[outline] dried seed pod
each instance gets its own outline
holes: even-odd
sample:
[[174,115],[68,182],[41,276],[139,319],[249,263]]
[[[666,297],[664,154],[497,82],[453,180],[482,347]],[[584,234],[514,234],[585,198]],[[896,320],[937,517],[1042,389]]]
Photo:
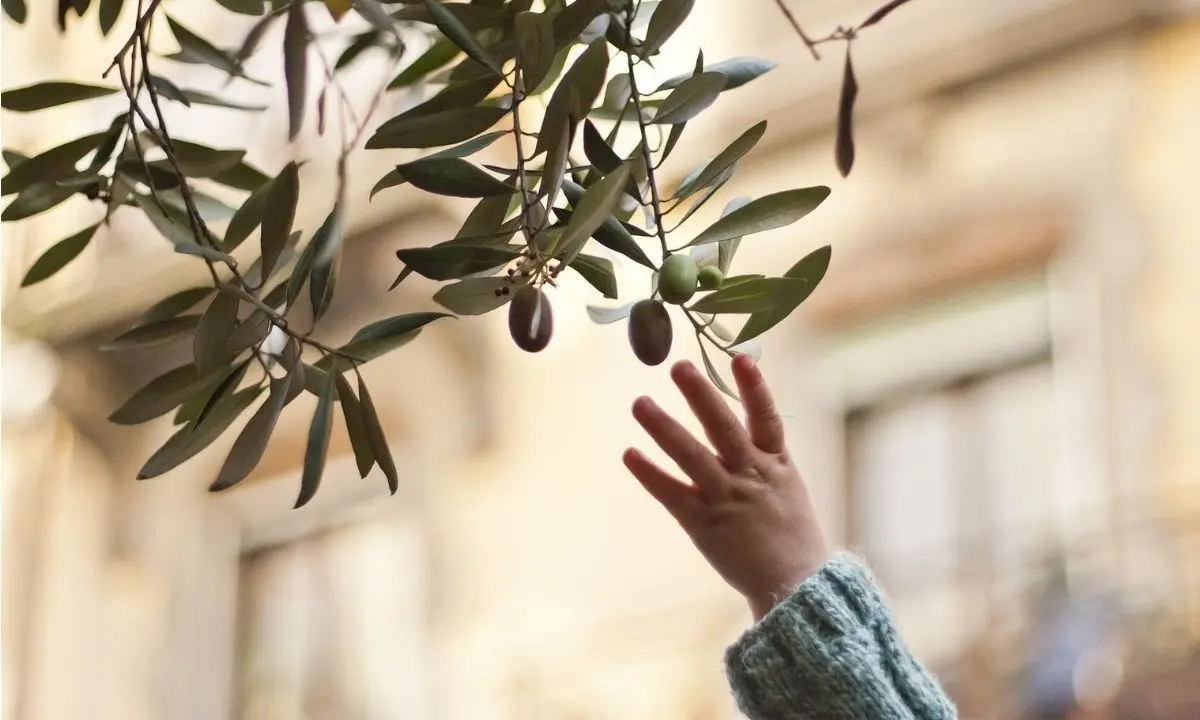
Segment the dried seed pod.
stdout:
[[669,355],[673,338],[673,328],[669,314],[664,304],[658,301],[648,299],[637,302],[631,310],[628,323],[628,335],[630,344],[636,357],[643,363],[649,366],[660,365]]
[[553,330],[553,321],[551,307],[547,297],[539,288],[525,286],[516,291],[509,307],[508,323],[511,337],[516,345],[522,350],[532,353],[540,352],[549,344]]
[[698,277],[698,268],[696,262],[689,254],[675,254],[666,258],[660,270],[658,281],[658,291],[664,301],[674,304],[681,304],[686,302],[696,293]]

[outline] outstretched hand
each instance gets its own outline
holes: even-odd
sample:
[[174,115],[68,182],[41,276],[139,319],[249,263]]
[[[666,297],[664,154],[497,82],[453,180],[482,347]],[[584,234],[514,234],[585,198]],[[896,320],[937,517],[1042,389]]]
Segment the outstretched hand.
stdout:
[[829,555],[807,489],[787,450],[782,423],[760,370],[750,356],[737,355],[732,362],[733,374],[747,415],[745,425],[737,418],[713,384],[690,362],[676,363],[670,374],[704,429],[712,448],[706,446],[647,396],[638,398],[633,405],[634,418],[690,479],[690,484],[667,472],[636,449],[629,448],[622,457],[627,468],[676,519],[715,570],[746,598],[757,621],[827,560]]

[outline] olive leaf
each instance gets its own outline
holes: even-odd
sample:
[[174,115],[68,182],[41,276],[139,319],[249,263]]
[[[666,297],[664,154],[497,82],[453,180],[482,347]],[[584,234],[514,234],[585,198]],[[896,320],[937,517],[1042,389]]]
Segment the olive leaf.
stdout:
[[551,19],[546,14],[524,11],[517,14],[515,18],[515,31],[517,42],[517,59],[521,69],[523,86],[528,89],[534,89],[544,80],[554,63],[556,51],[553,24]]
[[[189,420],[200,424],[223,399],[237,390],[249,367],[250,358],[247,358],[229,371],[213,388],[203,403],[198,408],[195,413],[189,416]],[[178,417],[184,413],[182,403],[176,415]]]
[[694,0],[662,0],[655,8],[651,16],[642,48],[642,55],[649,56],[657,53],[664,43],[674,34],[687,18],[694,5]]
[[575,0],[575,2],[567,3],[556,13],[553,19],[553,30],[557,49],[566,48],[576,42],[584,31],[599,15],[607,13],[610,9],[609,0]]
[[290,10],[290,4],[274,3],[272,10],[254,24],[243,40],[234,56],[235,61],[239,63],[243,62],[256,52],[259,44],[274,21]]
[[314,497],[319,487],[326,463],[332,428],[331,415],[333,398],[336,392],[335,373],[330,373],[322,388],[310,427],[303,465],[300,491],[293,508],[303,507]]
[[[436,312],[418,312],[395,316],[368,324],[355,333],[350,340],[339,349],[339,353],[363,362],[371,360],[406,344],[415,338],[424,326],[439,319],[453,316],[446,313]],[[326,358],[316,364],[319,369],[324,369],[331,362]]]
[[85,100],[107,96],[119,92],[119,88],[106,87],[65,81],[50,81],[6,90],[0,96],[0,108],[16,112],[31,112]]
[[[733,259],[740,245],[741,236],[723,240],[718,243],[718,267],[722,273],[728,273]],[[730,200],[723,209],[721,216],[724,217],[750,203],[752,199],[746,195]],[[729,285],[735,278],[726,278],[724,282]]]
[[[726,79],[724,91],[735,89],[749,82],[774,69],[778,65],[771,60],[749,57],[737,57],[704,67],[702,72],[713,72],[723,74]],[[659,92],[675,88],[688,79],[696,73],[687,73],[673,77],[659,85],[655,92]]]
[[589,317],[595,324],[611,324],[627,318],[636,302],[636,301],[613,307],[603,307],[589,304],[586,308]]
[[441,287],[433,296],[433,300],[457,315],[481,315],[503,306],[512,299],[515,289],[513,282],[508,277],[483,277],[464,279]]
[[231,266],[236,264],[235,259],[229,255],[209,246],[192,243],[174,245],[174,250],[176,253],[200,257],[210,261],[221,262]]
[[266,86],[267,83],[248,77],[241,66],[239,59],[220,49],[187,28],[170,16],[166,15],[167,22],[180,48],[178,54],[167,56],[179,62],[208,65],[224,72],[233,77],[244,79],[258,85]]
[[13,222],[25,219],[47,211],[59,205],[75,194],[76,190],[68,186],[58,185],[40,184],[31,186],[23,190],[0,214],[0,221],[7,222]]
[[337,396],[340,401],[343,417],[356,461],[357,468],[361,478],[365,478],[375,463],[375,458],[372,450],[370,438],[361,406],[344,374],[336,372],[335,379],[337,386]]
[[[493,144],[497,139],[509,135],[509,131],[494,131],[479,136],[467,141],[428,155],[421,160],[435,160],[466,157]],[[370,195],[371,200],[381,190],[401,185],[407,182],[398,170],[393,170],[380,179],[372,189]]]
[[333,299],[337,275],[340,265],[340,253],[343,231],[342,211],[340,204],[334,207],[317,231],[306,250],[312,249],[311,261],[312,267],[309,284],[310,300],[315,319],[320,319],[327,311]]
[[265,198],[261,221],[262,229],[260,234],[262,278],[269,277],[276,265],[291,234],[299,196],[298,164],[290,162],[272,182]]
[[711,359],[707,348],[704,342],[699,342],[702,359],[706,372],[711,382],[721,391],[736,401],[741,401],[736,392],[731,388],[717,370]]
[[215,287],[208,285],[206,286],[186,289],[175,293],[159,301],[150,308],[143,316],[146,321],[162,320],[174,317],[189,309],[216,291]]
[[881,21],[893,11],[908,2],[908,0],[890,0],[871,14],[865,21],[858,26],[859,30],[869,27]]
[[307,55],[309,31],[303,2],[294,2],[288,14],[283,42],[284,54],[284,70],[287,92],[289,119],[289,140],[294,141],[302,126],[305,113],[308,81],[307,72]]
[[808,287],[808,283],[803,279],[793,279],[784,277],[749,280],[712,292],[694,303],[689,309],[695,312],[714,314],[748,314],[772,309],[798,295]]
[[713,104],[724,88],[726,80],[725,76],[719,73],[712,72],[699,74],[687,79],[672,91],[662,102],[652,121],[657,124],[677,124],[684,123],[698,115]]
[[94,133],[65,143],[28,158],[16,166],[10,166],[10,172],[0,180],[0,195],[6,196],[20,192],[36,184],[43,183],[54,183],[76,174],[75,166],[84,156],[93,151],[105,140],[107,133]]
[[584,151],[587,158],[597,170],[603,173],[611,172],[621,165],[623,161],[610,146],[590,120],[585,120],[583,139]]
[[467,161],[457,158],[444,158],[440,159],[424,159],[397,166],[396,171],[405,180],[421,190],[439,195],[469,198],[479,198],[494,195],[505,195],[514,193],[516,189],[490,175]]
[[176,407],[194,392],[216,378],[212,375],[203,375],[198,372],[194,364],[189,363],[173,369],[153,379],[137,391],[118,408],[109,415],[109,421],[121,425],[134,425],[143,423],[163,415]]
[[829,194],[829,188],[822,186],[812,187],[779,192],[756,199],[719,219],[690,242],[688,246],[720,241],[786,226],[799,220],[820,205]]
[[852,64],[849,44],[848,43],[845,61],[843,80],[837,118],[836,145],[835,153],[837,166],[840,172],[844,177],[848,175],[852,169],[855,157],[855,147],[853,135],[853,114],[858,91],[858,86]]
[[272,379],[267,400],[257,409],[236,439],[214,482],[209,487],[209,492],[216,492],[230,488],[244,480],[260,462],[288,398],[290,389],[302,371],[301,363],[296,363],[283,377]]
[[216,0],[220,5],[226,9],[236,13],[257,16],[263,14],[263,3],[259,0]]
[[756,338],[776,325],[791,314],[796,308],[808,298],[822,280],[828,268],[831,257],[831,246],[825,246],[808,254],[785,273],[784,277],[804,282],[798,288],[776,307],[762,310],[752,314],[739,332],[734,343],[740,344]]
[[136,205],[146,216],[162,236],[176,246],[197,244],[188,219],[179,209],[166,204],[161,204],[151,195],[134,194],[133,198]]
[[398,488],[398,476],[394,461],[376,409],[368,389],[360,375],[358,381],[358,391],[361,408],[373,454],[379,467],[384,473],[387,480],[390,492],[394,495]]
[[197,314],[190,314],[152,321],[132,329],[101,345],[101,351],[113,351],[157,347],[177,341],[183,336],[191,333],[196,327],[201,316]]
[[100,0],[99,13],[99,24],[102,35],[107,36],[116,23],[121,11],[124,0]]
[[18,24],[24,24],[27,17],[27,10],[25,0],[3,0],[3,10],[12,20]]
[[446,65],[458,55],[460,51],[458,47],[448,39],[442,38],[433,43],[426,51],[401,71],[388,85],[388,90],[394,90],[409,86],[423,79],[430,73]]
[[437,0],[425,0],[425,5],[437,28],[459,48],[470,57],[487,68],[494,74],[498,76],[503,74],[499,64],[478,41],[472,33],[455,14],[448,10],[445,5]]
[[[592,238],[602,245],[631,259],[648,268],[656,267],[625,226],[610,215],[593,233]],[[555,215],[560,222],[568,223],[573,214],[572,212],[561,208],[554,208]],[[583,192],[580,188],[580,195],[567,195],[572,203],[576,203]]]
[[581,275],[584,279],[601,293],[606,298],[615,300],[618,296],[617,282],[611,261],[607,259],[585,254],[578,254],[569,266]]
[[228,337],[237,324],[240,301],[233,293],[219,292],[198,321],[193,339],[193,358],[199,372],[205,373],[214,369],[226,359],[225,346]]
[[274,180],[269,180],[257,188],[245,199],[240,207],[235,211],[228,224],[222,244],[222,248],[228,252],[232,252],[244,242],[262,222],[263,215]]
[[138,474],[138,480],[144,480],[159,476],[175,468],[212,444],[254,401],[261,394],[262,388],[258,386],[251,386],[234,393],[220,400],[200,423],[191,421],[168,439],[147,461]]
[[[589,44],[564,75],[548,102],[543,116],[542,125],[544,129],[560,128],[572,118],[580,118],[588,113],[604,86],[609,60],[606,42],[601,38]],[[538,137],[534,152],[536,156],[547,150],[553,133],[541,132]]]
[[509,112],[503,107],[480,107],[449,110],[416,116],[392,118],[380,125],[366,144],[366,149],[389,148],[404,148],[421,149],[464,142],[489,129]]
[[396,250],[397,257],[416,273],[433,280],[445,280],[458,279],[468,275],[501,267],[516,258],[520,253],[522,248],[514,246],[497,247],[488,245],[463,243],[422,248],[413,248]]
[[683,198],[706,186],[727,170],[732,167],[755,146],[765,133],[768,121],[763,120],[745,131],[698,171],[680,184],[672,197]]
[[557,247],[557,254],[568,266],[578,254],[589,237],[610,217],[622,194],[630,173],[629,164],[625,164],[607,175],[583,193],[563,231]]

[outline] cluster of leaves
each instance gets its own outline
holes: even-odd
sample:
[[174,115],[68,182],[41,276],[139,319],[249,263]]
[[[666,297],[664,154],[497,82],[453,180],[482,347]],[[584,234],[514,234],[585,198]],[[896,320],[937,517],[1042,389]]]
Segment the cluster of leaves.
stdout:
[[[5,149],[0,193],[16,196],[3,211],[3,221],[25,220],[80,194],[104,208],[99,221],[50,247],[27,271],[24,286],[46,280],[78,256],[115,213],[141,212],[176,250],[206,264],[213,283],[164,298],[107,348],[122,351],[190,340],[193,359],[148,383],[110,416],[113,422],[136,425],[172,413],[178,429],[145,464],[139,478],[159,476],[202,451],[256,404],[211,488],[215,491],[239,484],[256,466],[284,408],[304,391],[316,396],[297,508],[316,494],[325,463],[335,405],[340,407],[361,475],[378,465],[395,493],[398,474],[359,366],[414,339],[426,325],[442,318],[489,313],[509,305],[514,342],[532,352],[546,346],[552,329],[543,290],[567,270],[576,272],[606,299],[622,299],[611,258],[615,253],[647,269],[650,290],[617,307],[588,306],[593,321],[606,324],[625,318],[637,304],[671,302],[691,325],[711,377],[729,394],[708,353],[750,351],[753,340],[786,318],[814,291],[829,264],[829,246],[809,253],[779,277],[731,273],[741,238],[794,223],[817,207],[830,192],[824,187],[797,188],[729,202],[718,220],[697,232],[681,228],[732,179],[738,165],[767,132],[765,120],[748,128],[668,191],[658,176],[691,124],[722,97],[774,68],[771,61],[742,57],[707,64],[701,51],[691,72],[651,84],[654,58],[689,16],[693,0],[491,0],[444,2],[437,0],[216,0],[226,10],[258,17],[239,47],[222,49],[161,10],[162,0],[138,0],[130,37],[103,75],[118,75],[119,85],[50,81],[3,92],[3,109],[28,113],[123,92],[129,103],[103,132],[89,134],[30,157]],[[311,333],[334,299],[341,255],[346,157],[359,148],[433,150],[396,167],[376,183],[371,195],[405,187],[477,203],[454,237],[432,246],[401,249],[399,283],[413,273],[445,283],[432,298],[449,312],[413,312],[370,323],[337,348],[316,340]],[[246,162],[244,148],[216,148],[171,137],[161,109],[166,102],[261,111],[203,90],[179,87],[152,68],[151,34],[169,31],[179,50],[160,59],[216,67],[233,82],[265,84],[244,69],[275,21],[283,21],[282,47],[291,139],[313,114],[322,133],[331,93],[343,141],[337,194],[325,221],[311,233],[295,226],[302,163],[290,162],[272,177]],[[361,119],[339,81],[339,73],[366,52],[384,53],[392,68]],[[844,174],[852,164],[851,116],[857,90],[847,48],[858,32],[904,2],[889,2],[861,25],[806,44],[845,40],[847,57],[836,157]],[[419,83],[436,90],[426,100],[373,127],[369,121],[385,93]],[[629,324],[635,353],[642,359],[670,351],[670,322]],[[315,6],[342,24],[341,54],[332,64],[308,23]],[[512,162],[500,165],[474,163],[470,157],[503,139],[512,146]],[[125,2],[99,0],[98,17],[103,33],[115,27]],[[257,232],[260,252],[245,268],[231,254]],[[89,12],[90,0],[59,0],[58,21]],[[312,60],[318,59],[325,83],[314,104],[306,93]],[[8,17],[23,23],[27,11],[22,0],[3,0]],[[720,322],[728,315],[749,316],[736,334]],[[414,34],[426,38],[421,53],[405,62]],[[224,203],[230,192],[248,193],[236,208]],[[305,329],[294,311],[307,305]]]

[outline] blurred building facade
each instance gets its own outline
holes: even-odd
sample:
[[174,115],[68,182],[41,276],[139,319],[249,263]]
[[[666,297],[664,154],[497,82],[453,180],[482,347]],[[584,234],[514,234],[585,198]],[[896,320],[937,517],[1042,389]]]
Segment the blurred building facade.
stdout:
[[[1200,379],[1199,209],[1190,179],[1200,160],[1200,15],[1194,1],[1021,0],[984,4],[921,0],[896,13],[854,47],[861,92],[858,165],[848,182],[836,178],[830,146],[841,58],[832,46],[815,65],[766,3],[753,14],[700,2],[690,38],[712,59],[755,53],[781,66],[724,101],[680,145],[679,157],[708,158],[753,121],[769,119],[767,138],[740,166],[730,196],[829,183],[833,197],[800,225],[743,242],[737,271],[776,271],[826,242],[835,250],[829,277],[799,315],[766,339],[764,366],[779,394],[792,443],[834,541],[863,551],[891,594],[905,635],[952,690],[965,718],[1196,718],[1200,713]],[[502,318],[466,319],[429,329],[419,341],[365,368],[401,469],[401,492],[390,498],[380,477],[359,480],[338,426],[322,491],[311,506],[291,512],[312,398],[293,404],[253,478],[225,495],[204,492],[230,439],[168,476],[136,484],[136,468],[169,432],[166,422],[135,429],[108,426],[105,415],[143,380],[178,363],[182,349],[124,358],[92,349],[161,295],[205,281],[185,257],[144,260],[160,241],[143,226],[120,225],[58,279],[18,292],[19,277],[38,252],[82,222],[74,204],[4,233],[4,713],[13,719],[545,719],[735,718],[720,671],[721,653],[750,617],[619,464],[620,450],[642,442],[627,409],[644,392],[681,411],[663,370],[638,366],[619,328],[590,326],[582,308],[589,291],[569,282],[554,296],[557,338],[545,353],[528,357],[510,346]],[[466,208],[395,190],[358,209],[326,335],[339,341],[365,321],[431,305],[432,285],[413,279],[389,295],[396,247],[449,237]],[[308,135],[289,150],[277,107],[237,129],[264,168],[305,156],[306,228],[323,219],[331,140]],[[20,32],[4,26],[5,86],[57,76],[90,79],[86,56],[107,57],[103,42],[62,55],[47,21]],[[90,111],[4,119],[4,146],[36,151],[91,123]],[[859,18],[871,3],[796,3],[813,28]],[[359,156],[351,197],[360,197],[397,157]],[[182,114],[179,134],[221,144],[211,129],[229,116]],[[192,2],[198,28],[220,33],[224,19]],[[694,48],[685,41],[662,68],[689,67]],[[622,289],[645,280],[628,267]],[[369,62],[354,82],[375,82]]]

